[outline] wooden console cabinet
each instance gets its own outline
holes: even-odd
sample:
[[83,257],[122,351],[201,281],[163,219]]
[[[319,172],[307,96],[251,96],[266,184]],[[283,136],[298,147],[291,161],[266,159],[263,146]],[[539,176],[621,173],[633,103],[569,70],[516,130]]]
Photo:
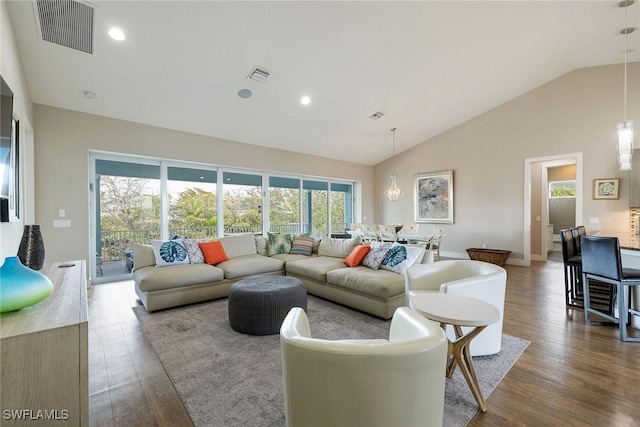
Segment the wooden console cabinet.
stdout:
[[0,314],[0,425],[34,425],[89,426],[88,369],[88,321],[86,265],[83,260],[45,265],[41,272],[50,278],[54,286],[52,294],[44,301],[17,311]]

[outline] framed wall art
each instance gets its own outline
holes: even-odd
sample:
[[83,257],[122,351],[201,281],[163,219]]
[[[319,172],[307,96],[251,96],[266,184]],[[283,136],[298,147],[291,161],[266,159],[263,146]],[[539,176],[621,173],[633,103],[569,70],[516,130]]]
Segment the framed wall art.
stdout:
[[433,223],[453,223],[453,170],[443,171],[417,174],[415,180],[414,194],[415,216],[416,222]]
[[606,179],[594,179],[593,184],[593,200],[604,199],[619,199],[619,190],[620,178],[608,178]]

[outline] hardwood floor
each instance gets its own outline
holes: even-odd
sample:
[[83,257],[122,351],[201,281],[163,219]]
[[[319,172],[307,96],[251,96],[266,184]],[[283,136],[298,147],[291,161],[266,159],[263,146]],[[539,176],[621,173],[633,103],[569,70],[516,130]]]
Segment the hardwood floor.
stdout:
[[[468,426],[640,426],[640,344],[619,342],[616,327],[585,325],[583,311],[565,308],[562,264],[557,262],[534,262],[531,267],[507,266],[508,278],[503,332],[532,341],[525,352],[487,400],[488,412],[474,417]],[[131,308],[137,304],[132,281],[95,285],[89,291],[90,420],[92,426],[192,426],[191,421],[157,357],[146,341]]]

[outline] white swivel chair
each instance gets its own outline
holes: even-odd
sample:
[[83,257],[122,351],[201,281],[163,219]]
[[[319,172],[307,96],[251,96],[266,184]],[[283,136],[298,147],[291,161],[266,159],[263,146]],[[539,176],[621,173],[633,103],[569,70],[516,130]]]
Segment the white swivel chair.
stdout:
[[448,344],[443,331],[438,324],[425,318],[413,310],[406,307],[399,307],[391,320],[389,339],[332,341],[312,338],[307,316],[302,308],[293,308],[286,317],[281,327],[280,335],[284,381],[286,423],[288,427],[309,426],[442,426],[444,401],[445,371]]
[[[506,286],[506,271],[500,266],[480,261],[466,260],[444,260],[434,263],[416,265],[408,269],[405,274],[405,287],[406,305],[411,307],[411,298],[421,293],[430,292],[437,292],[464,295],[488,302],[498,308],[500,315],[500,321],[490,325],[469,343],[472,356],[487,355],[498,353],[501,349],[504,305]],[[451,339],[456,338],[453,329],[449,326],[446,333]],[[462,327],[464,333],[469,329]]]

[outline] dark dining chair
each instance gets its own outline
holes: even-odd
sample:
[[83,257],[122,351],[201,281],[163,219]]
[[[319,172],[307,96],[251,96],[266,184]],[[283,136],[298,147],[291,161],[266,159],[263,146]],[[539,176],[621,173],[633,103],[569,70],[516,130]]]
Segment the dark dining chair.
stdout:
[[[586,323],[591,323],[589,314],[592,313],[610,321],[619,324],[619,336],[621,341],[627,341],[640,342],[640,336],[628,336],[627,326],[631,319],[631,315],[640,316],[640,311],[631,307],[630,299],[632,286],[640,286],[640,270],[622,267],[619,239],[614,237],[582,236],[581,247],[585,319]],[[589,280],[595,280],[613,285],[616,290],[618,315],[601,311],[591,306]]]
[[581,257],[577,250],[575,241],[572,229],[565,229],[560,232],[561,237],[564,268],[565,290],[565,301],[567,306],[572,307],[582,308],[582,262]]

